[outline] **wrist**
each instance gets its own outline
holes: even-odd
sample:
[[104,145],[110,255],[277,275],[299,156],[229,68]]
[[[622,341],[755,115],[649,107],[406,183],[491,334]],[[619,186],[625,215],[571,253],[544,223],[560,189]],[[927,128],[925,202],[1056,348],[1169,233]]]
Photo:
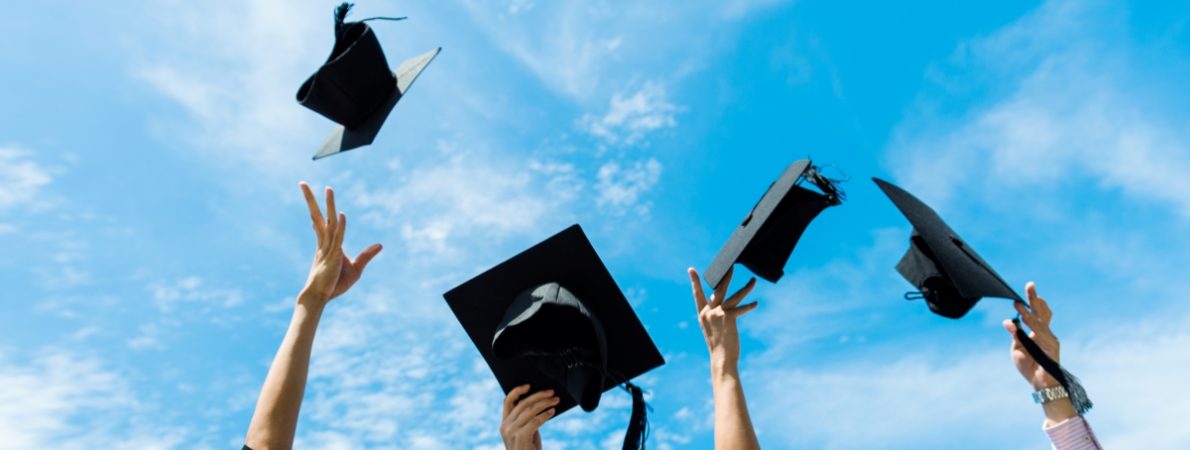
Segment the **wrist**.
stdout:
[[725,377],[738,378],[739,369],[738,366],[738,359],[726,357],[713,353],[712,352],[711,365],[712,374],[716,379]]
[[304,308],[311,311],[320,313],[330,299],[325,294],[321,294],[305,289],[303,289],[299,294],[296,302],[298,307]]
[[[1056,384],[1049,387],[1044,387],[1033,394],[1035,402],[1039,402],[1043,409],[1044,414],[1046,418],[1045,427],[1050,428],[1068,419],[1078,415],[1071,400],[1066,393],[1059,385]],[[1054,391],[1056,387],[1057,392]]]
[[1060,386],[1060,383],[1054,378],[1047,373],[1040,376],[1035,376],[1027,380],[1035,392],[1038,391],[1056,386]]

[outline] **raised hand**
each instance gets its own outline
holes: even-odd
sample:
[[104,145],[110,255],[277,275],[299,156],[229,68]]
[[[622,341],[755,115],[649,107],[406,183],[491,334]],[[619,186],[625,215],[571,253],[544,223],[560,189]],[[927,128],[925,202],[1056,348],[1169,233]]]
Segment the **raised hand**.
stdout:
[[[1049,328],[1053,314],[1046,301],[1037,295],[1034,283],[1030,282],[1026,285],[1026,293],[1030,308],[1026,308],[1023,303],[1017,302],[1015,306],[1022,319],[1031,331],[1028,335],[1055,363],[1059,362],[1059,341]],[[1048,374],[1026,350],[1016,335],[1016,326],[1010,319],[1003,323],[1005,329],[1012,335],[1011,357],[1018,370],[1026,381],[1036,390],[1059,386],[1058,381]],[[1042,403],[1042,407],[1046,417],[1045,428],[1050,428],[1071,418],[1077,416],[1077,411],[1068,397]]]
[[[1030,330],[1028,335],[1054,362],[1059,362],[1059,340],[1052,332],[1049,327],[1053,314],[1047,302],[1041,297],[1037,295],[1034,282],[1029,282],[1026,286],[1026,291],[1029,307],[1018,301],[1014,305],[1022,320]],[[1036,390],[1056,386],[1060,384],[1042,368],[1033,357],[1029,355],[1020,341],[1015,334],[1017,326],[1010,320],[1005,320],[1002,325],[1013,337],[1011,352],[1012,359],[1018,370],[1025,379]]]
[[737,322],[738,318],[757,307],[759,302],[754,302],[739,305],[754,287],[756,281],[753,277],[745,286],[727,298],[726,294],[734,271],[730,268],[708,301],[705,295],[699,275],[694,268],[688,270],[701,328],[711,356],[711,378],[714,400],[714,421],[715,449],[720,450],[758,450],[759,445],[748,411],[738,367],[740,356],[740,343]]
[[300,186],[306,199],[317,240],[317,247],[308,279],[297,300],[289,327],[277,352],[261,390],[245,439],[245,448],[266,449],[290,449],[293,443],[306,382],[313,343],[325,303],[347,291],[360,277],[367,263],[382,250],[379,244],[372,245],[353,260],[348,260],[341,250],[346,228],[346,216],[336,211],[333,189],[326,187],[327,216],[326,220],[308,185],[303,181]]
[[553,395],[553,390],[540,391],[521,399],[530,389],[530,385],[522,385],[510,391],[503,402],[503,415],[500,430],[506,449],[513,450],[541,450],[542,444],[539,428],[555,414],[554,406],[559,403],[559,398]]
[[307,183],[301,181],[300,186],[306,199],[317,241],[317,246],[308,279],[301,298],[308,298],[316,302],[321,306],[349,290],[360,278],[365,267],[382,249],[381,244],[374,244],[365,249],[354,259],[348,259],[343,252],[342,245],[347,224],[345,214],[336,211],[333,188],[326,187],[326,196],[327,212],[325,220],[312,191]]
[[758,302],[754,301],[743,305],[738,305],[754,288],[756,281],[754,277],[742,288],[729,297],[726,297],[726,292],[732,278],[733,269],[729,269],[709,300],[705,296],[700,276],[694,268],[689,268],[687,273],[690,277],[694,298],[698,312],[699,323],[714,362],[722,362],[734,365],[739,361],[740,347],[737,319],[758,306]]

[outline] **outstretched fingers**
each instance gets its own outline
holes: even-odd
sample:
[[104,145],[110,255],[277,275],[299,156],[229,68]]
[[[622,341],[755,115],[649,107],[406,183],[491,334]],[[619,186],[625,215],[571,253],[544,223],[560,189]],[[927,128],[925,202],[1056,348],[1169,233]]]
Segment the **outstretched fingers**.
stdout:
[[753,276],[745,286],[737,291],[723,303],[724,308],[733,308],[738,304],[752,291],[756,284],[756,278]]
[[325,190],[327,209],[327,222],[326,229],[328,236],[329,244],[334,244],[333,239],[337,236],[338,222],[338,215],[335,202],[333,189],[328,185]]
[[378,255],[383,248],[382,245],[377,243],[370,246],[364,250],[352,261],[352,265],[356,267],[358,271],[362,273],[364,269],[373,258]]
[[1045,299],[1037,294],[1035,283],[1029,282],[1026,286],[1026,293],[1032,310],[1044,325],[1048,327],[1052,319],[1052,311]]
[[333,240],[333,246],[330,250],[341,252],[347,224],[345,213],[340,212],[338,215],[338,225]]
[[747,304],[741,306],[732,310],[731,312],[734,316],[734,317],[738,318],[751,311],[757,308],[759,303],[758,301],[754,301]]
[[709,302],[710,307],[716,307],[723,303],[726,297],[727,290],[729,286],[733,275],[734,267],[729,267],[725,274],[719,283],[715,288],[712,297]]
[[320,246],[322,243],[322,238],[325,227],[325,222],[318,204],[311,189],[307,183],[302,180],[299,184],[305,198],[316,235]]
[[699,275],[695,269],[691,267],[692,268],[688,268],[688,274],[690,278],[693,294],[697,309],[701,312],[707,305],[707,302]]

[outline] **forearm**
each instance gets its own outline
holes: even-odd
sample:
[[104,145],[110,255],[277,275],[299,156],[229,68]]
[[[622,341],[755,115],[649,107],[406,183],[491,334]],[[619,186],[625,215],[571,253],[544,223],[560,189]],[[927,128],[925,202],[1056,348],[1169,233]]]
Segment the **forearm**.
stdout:
[[304,291],[299,297],[289,327],[271,366],[261,391],[246,439],[247,445],[256,450],[292,448],[301,404],[303,398],[312,346],[322,311],[322,303]]
[[759,449],[759,444],[749,416],[737,364],[712,356],[712,378],[714,401],[714,414],[715,424],[714,429],[716,450],[748,450]]

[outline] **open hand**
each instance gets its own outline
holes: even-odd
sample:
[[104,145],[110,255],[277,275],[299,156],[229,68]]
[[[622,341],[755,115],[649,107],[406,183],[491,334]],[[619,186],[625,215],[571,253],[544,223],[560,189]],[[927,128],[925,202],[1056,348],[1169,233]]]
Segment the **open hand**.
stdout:
[[756,279],[752,278],[745,286],[727,298],[726,293],[732,279],[733,269],[729,269],[709,300],[705,296],[699,275],[694,268],[689,268],[688,273],[690,277],[694,298],[698,311],[699,323],[714,362],[735,365],[739,361],[740,347],[737,319],[758,306],[758,302],[754,301],[743,305],[738,305],[755,286]]
[[341,250],[347,223],[345,214],[336,212],[333,188],[326,187],[327,215],[325,219],[312,191],[307,183],[301,181],[300,186],[306,199],[317,240],[317,246],[307,282],[301,298],[309,298],[321,306],[350,289],[360,278],[365,267],[382,249],[381,244],[374,244],[365,249],[354,259],[348,259]]
[[510,391],[503,402],[503,415],[500,432],[507,450],[541,450],[542,444],[539,428],[555,414],[554,406],[559,403],[559,398],[553,395],[553,390],[540,391],[521,399],[530,389],[530,385],[522,385]]

